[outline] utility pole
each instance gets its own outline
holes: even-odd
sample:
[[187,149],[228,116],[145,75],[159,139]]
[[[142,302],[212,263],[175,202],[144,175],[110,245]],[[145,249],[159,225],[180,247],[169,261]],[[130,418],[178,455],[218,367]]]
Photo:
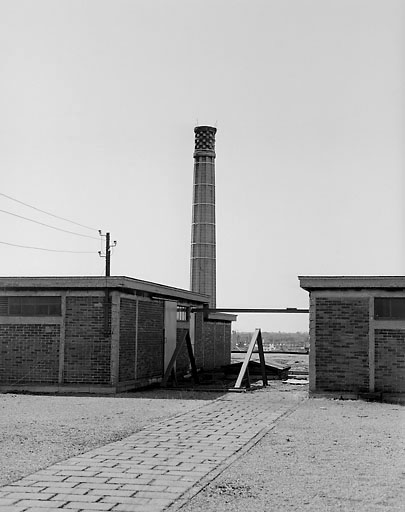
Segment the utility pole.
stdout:
[[[117,245],[117,243],[115,240],[111,246],[110,239],[110,232],[107,232],[104,236],[101,231],[99,229],[99,234],[101,237],[105,236],[105,254],[102,254],[102,251],[99,251],[99,257],[105,257],[106,261],[105,270],[105,276],[110,277],[111,256],[111,249]],[[108,284],[106,279],[105,293],[104,310],[104,330],[106,336],[110,334],[109,323],[109,309],[110,301]]]
[[100,236],[105,236],[106,240],[105,247],[105,252],[104,256],[100,250],[99,252],[99,256],[101,257],[105,257],[106,261],[105,270],[105,276],[108,277],[112,274],[110,273],[111,269],[111,249],[117,245],[118,244],[115,240],[111,246],[110,239],[110,232],[108,232],[104,235],[102,235],[102,233],[100,229],[99,232]]
[[106,257],[106,264],[105,273],[106,277],[110,276],[110,234],[108,231],[106,234],[106,247],[105,251]]

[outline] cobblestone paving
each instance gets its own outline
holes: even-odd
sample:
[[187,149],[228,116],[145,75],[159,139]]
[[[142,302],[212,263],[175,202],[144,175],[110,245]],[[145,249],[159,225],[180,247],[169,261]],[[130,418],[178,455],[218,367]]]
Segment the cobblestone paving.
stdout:
[[203,482],[211,479],[236,456],[258,440],[271,429],[275,420],[296,408],[298,401],[272,399],[272,390],[268,388],[249,393],[229,393],[218,399],[188,413],[154,424],[120,441],[109,444],[48,467],[0,489],[0,512],[48,512],[64,510],[71,512],[87,511],[146,512],[156,512],[164,510],[180,498],[192,494]]

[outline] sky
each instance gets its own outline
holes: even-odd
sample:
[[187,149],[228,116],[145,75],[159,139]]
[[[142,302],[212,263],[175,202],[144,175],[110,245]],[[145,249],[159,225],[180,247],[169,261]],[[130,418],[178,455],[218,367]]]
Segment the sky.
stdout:
[[[189,283],[194,131],[196,125],[216,126],[217,307],[308,308],[308,293],[299,288],[298,275],[401,275],[405,274],[404,145],[404,61],[405,3],[398,0],[40,0],[0,0],[0,166],[1,276],[103,275],[105,261],[97,255],[103,243],[97,231],[108,232],[117,243],[111,258],[111,273],[188,289]],[[307,331],[308,315],[243,315],[233,327],[238,330]],[[24,206],[6,196],[83,225],[75,225]],[[42,251],[5,244],[29,246],[76,253]],[[21,216],[77,234],[72,234],[25,220]]]

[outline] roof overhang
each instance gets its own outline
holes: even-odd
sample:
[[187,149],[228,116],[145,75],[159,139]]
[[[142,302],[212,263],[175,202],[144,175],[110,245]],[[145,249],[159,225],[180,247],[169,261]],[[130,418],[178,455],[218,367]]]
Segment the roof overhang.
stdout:
[[156,299],[179,301],[193,305],[203,305],[209,303],[209,297],[201,294],[182,289],[155,283],[122,276],[101,277],[97,276],[68,276],[64,277],[0,277],[0,290],[5,291],[32,290],[117,290],[128,293],[134,294],[138,291],[151,296]]
[[299,276],[300,287],[308,291],[332,289],[405,289],[405,276]]

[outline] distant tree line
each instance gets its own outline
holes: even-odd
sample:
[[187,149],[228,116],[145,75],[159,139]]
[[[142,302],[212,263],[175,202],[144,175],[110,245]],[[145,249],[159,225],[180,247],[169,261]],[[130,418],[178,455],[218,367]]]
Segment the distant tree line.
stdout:
[[[307,352],[309,349],[309,332],[297,332],[293,333],[283,332],[262,332],[263,347],[265,351],[279,351],[292,352],[299,351]],[[231,349],[234,351],[243,351],[247,349],[253,334],[253,332],[243,332],[233,331],[231,339]]]

